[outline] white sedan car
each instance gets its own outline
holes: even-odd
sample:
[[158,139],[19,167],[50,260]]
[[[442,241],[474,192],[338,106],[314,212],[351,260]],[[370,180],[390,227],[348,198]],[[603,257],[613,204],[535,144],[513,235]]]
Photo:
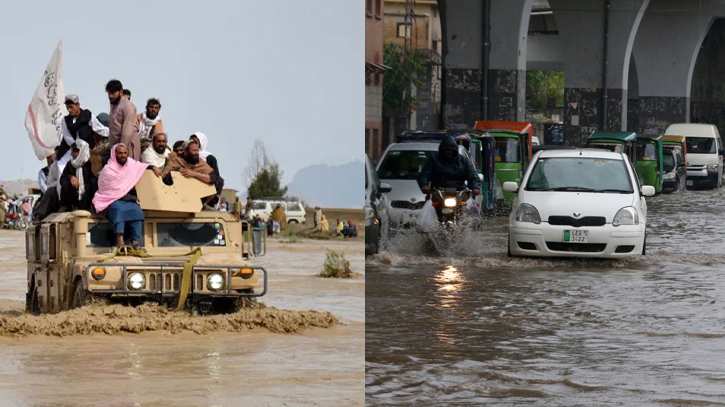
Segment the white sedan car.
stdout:
[[509,220],[509,256],[618,258],[645,253],[646,243],[646,223],[647,209],[645,196],[652,196],[655,192],[652,186],[640,186],[635,170],[624,154],[592,149],[548,150],[537,153],[525,175],[520,188],[513,182],[504,183],[503,190],[517,193]]

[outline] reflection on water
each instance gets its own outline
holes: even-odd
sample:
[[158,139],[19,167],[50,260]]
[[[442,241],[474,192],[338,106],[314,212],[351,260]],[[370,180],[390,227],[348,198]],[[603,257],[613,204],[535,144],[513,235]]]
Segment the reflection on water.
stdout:
[[720,191],[691,191],[649,198],[648,255],[623,260],[509,259],[506,255],[505,218],[490,220],[477,238],[465,236],[460,246],[465,253],[431,257],[411,246],[381,254],[367,263],[366,308],[366,392],[368,405],[603,405],[719,405],[725,402],[725,391],[721,390],[725,371],[718,355],[725,350],[725,289],[725,231],[721,224],[722,195]]

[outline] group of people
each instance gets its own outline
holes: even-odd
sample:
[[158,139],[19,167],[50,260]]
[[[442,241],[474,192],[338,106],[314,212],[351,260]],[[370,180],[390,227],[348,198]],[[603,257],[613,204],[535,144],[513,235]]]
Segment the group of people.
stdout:
[[135,105],[130,101],[130,93],[119,80],[108,81],[105,88],[110,104],[110,113],[107,117],[107,123],[103,123],[103,114],[95,118],[89,110],[81,108],[79,97],[75,95],[66,95],[65,104],[69,113],[62,121],[63,141],[47,159],[47,166],[39,171],[38,178],[42,196],[34,210],[37,219],[42,219],[49,214],[58,211],[87,210],[97,214],[104,214],[113,225],[116,236],[116,244],[120,246],[127,244],[139,248],[141,244],[143,216],[135,186],[146,171],[151,171],[168,185],[173,184],[172,171],[214,186],[217,194],[201,199],[206,207],[214,207],[218,202],[224,183],[215,157],[207,151],[208,138],[202,132],[196,132],[186,140],[175,141],[172,150],[160,116],[161,104],[159,97],[147,99],[145,112],[137,113]]

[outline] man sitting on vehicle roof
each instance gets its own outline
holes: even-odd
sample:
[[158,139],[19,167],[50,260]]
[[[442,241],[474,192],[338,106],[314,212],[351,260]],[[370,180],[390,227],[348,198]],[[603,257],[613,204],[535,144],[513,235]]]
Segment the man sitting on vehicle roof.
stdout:
[[79,138],[71,148],[71,153],[72,159],[65,168],[61,176],[59,186],[59,195],[61,208],[61,212],[77,209],[90,210],[91,200],[97,187],[97,181],[92,171],[92,165],[90,161],[90,149],[88,143]]
[[143,152],[141,161],[144,163],[149,164],[163,171],[167,162],[170,152],[170,151],[167,145],[167,134],[162,132],[154,134],[152,141],[152,145]]
[[193,140],[191,140],[186,143],[184,150],[184,154],[169,160],[162,174],[166,183],[170,180],[168,176],[172,171],[179,171],[185,178],[194,178],[202,182],[215,186],[217,194],[203,199],[205,204],[212,207],[218,203],[218,195],[220,195],[225,181],[214,171],[212,167],[199,157],[199,143]]
[[[107,211],[106,215],[109,221],[113,226],[116,236],[117,246],[123,246],[126,241],[130,240],[132,246],[139,247],[142,235],[143,215],[135,188],[136,184],[149,166],[133,159],[128,156],[129,149],[121,142],[112,147],[110,159],[101,172],[98,181],[98,189],[92,201],[97,213]],[[124,238],[128,227],[129,231],[129,239]]]
[[89,145],[92,150],[95,146],[94,133],[107,138],[109,134],[109,129],[100,122],[89,110],[81,108],[78,95],[67,95],[65,99],[65,104],[69,113],[61,122],[61,126],[63,137],[61,144],[60,154],[57,157],[61,171],[64,169],[66,164],[71,159],[70,152],[70,148],[78,139],[82,139]]
[[161,106],[159,98],[149,98],[146,107],[146,111],[137,115],[137,122],[139,133],[139,137],[142,141],[145,139],[150,139],[152,135],[164,132],[164,126],[159,114]]

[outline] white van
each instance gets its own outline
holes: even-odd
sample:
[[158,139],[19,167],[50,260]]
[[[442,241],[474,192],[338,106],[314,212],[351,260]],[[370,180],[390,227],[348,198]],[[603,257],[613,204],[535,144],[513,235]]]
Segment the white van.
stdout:
[[269,217],[278,204],[280,204],[285,212],[287,217],[287,222],[290,224],[299,223],[306,224],[306,212],[304,207],[300,201],[289,201],[269,199],[262,199],[258,200],[253,200],[252,203],[253,207],[251,217],[256,217],[258,213],[266,223]]
[[669,126],[665,131],[664,135],[678,135],[686,137],[687,176],[686,187],[705,186],[718,189],[722,185],[723,167],[723,146],[721,138],[715,125],[709,124],[677,123]]

